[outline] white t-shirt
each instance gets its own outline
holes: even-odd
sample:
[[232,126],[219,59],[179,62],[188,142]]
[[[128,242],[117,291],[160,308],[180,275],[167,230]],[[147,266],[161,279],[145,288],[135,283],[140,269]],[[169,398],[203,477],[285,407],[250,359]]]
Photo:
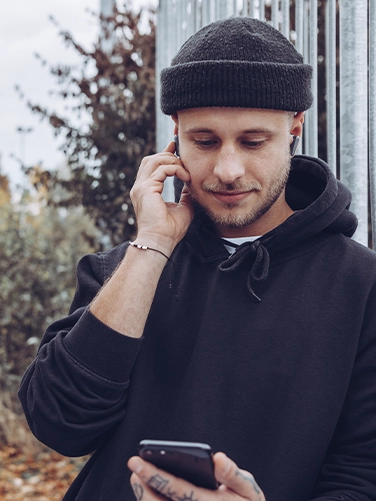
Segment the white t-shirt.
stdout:
[[[226,238],[222,238],[224,242],[225,247],[231,255],[232,254],[233,254],[238,246],[244,243],[249,241],[252,242],[261,237],[259,236],[249,236],[247,237]],[[231,245],[226,243],[230,243],[234,245]]]

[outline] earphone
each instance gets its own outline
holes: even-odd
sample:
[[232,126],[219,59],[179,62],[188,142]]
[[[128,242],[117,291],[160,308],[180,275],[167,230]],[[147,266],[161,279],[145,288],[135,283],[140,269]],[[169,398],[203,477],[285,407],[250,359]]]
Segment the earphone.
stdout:
[[290,145],[290,153],[292,157],[295,155],[299,142],[300,136],[297,136],[293,135],[293,139]]

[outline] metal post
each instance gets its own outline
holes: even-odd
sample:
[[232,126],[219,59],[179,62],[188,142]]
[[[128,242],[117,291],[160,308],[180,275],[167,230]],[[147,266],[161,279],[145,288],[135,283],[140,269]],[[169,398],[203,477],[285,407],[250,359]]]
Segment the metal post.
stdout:
[[[303,48],[304,20],[304,9],[303,4],[304,6],[304,0],[295,0],[295,35],[296,33],[295,47],[298,52],[303,55]],[[303,141],[302,138],[299,142],[297,152],[298,154],[302,154],[303,148]]]
[[376,3],[372,0],[369,3],[369,158],[370,199],[372,230],[372,245],[374,250],[376,250]]
[[227,1],[225,0],[217,0],[219,5],[218,6],[218,13],[219,11],[218,19],[225,19],[228,17],[227,14]]
[[243,0],[242,15],[243,16],[247,16],[248,14],[248,0]]
[[[309,4],[308,0],[304,0],[303,7],[303,55],[305,63],[309,63]],[[310,151],[311,125],[309,118],[309,110],[307,113],[307,118],[304,125],[304,132],[303,136],[304,148],[304,152],[308,155]]]
[[326,97],[327,119],[327,159],[329,166],[334,174],[336,176],[336,166],[337,162],[336,147],[336,77],[336,0],[328,0],[326,7],[325,29],[326,53],[326,59],[325,63],[326,67]]
[[250,7],[249,16],[252,18],[256,17],[255,16],[255,0],[250,0]]
[[318,63],[317,58],[317,0],[310,0],[309,19],[309,61],[313,69],[312,86],[312,90],[314,101],[308,113],[310,124],[310,142],[309,155],[313,156],[317,156],[318,152],[318,121],[317,98],[318,89],[317,84],[317,79],[318,75],[317,66]]
[[265,0],[260,0],[259,7],[260,15],[259,13],[259,18],[261,21],[265,21]]
[[303,32],[304,28],[303,17],[303,6],[304,0],[296,0],[295,7],[295,23],[296,41],[295,46],[297,50],[300,54],[303,54]]
[[192,35],[194,34],[195,30],[195,9],[193,3],[195,2],[192,0],[188,0],[186,3],[185,10],[185,14],[187,26],[186,31],[186,39],[187,39]]
[[[169,26],[177,26],[177,14],[178,4],[176,3],[171,10],[168,0],[160,0],[158,6],[158,17],[156,47],[156,84],[157,134],[156,143],[157,151],[161,151],[173,137],[173,127],[171,118],[161,113],[160,108],[160,73],[162,69],[170,64],[171,59],[176,51],[174,45],[178,43],[179,30],[169,30]],[[163,194],[164,199],[170,201],[174,199],[172,180],[165,183]],[[174,33],[174,39],[171,38]]]
[[194,5],[195,3],[195,32],[199,30],[202,26],[202,2],[200,2],[197,0],[195,0]]
[[353,194],[352,208],[359,220],[359,226],[353,238],[366,246],[368,242],[367,178],[368,166],[368,132],[367,128],[368,124],[367,109],[368,105],[367,90],[368,72],[367,49],[367,0],[341,0],[340,9],[340,162],[341,180],[349,187]]
[[281,4],[282,6],[282,22],[281,31],[289,41],[290,39],[290,0],[282,0]]
[[237,0],[233,0],[233,5],[232,9],[233,11],[233,15],[236,16],[238,15]]
[[277,29],[279,28],[279,0],[272,0],[272,26]]

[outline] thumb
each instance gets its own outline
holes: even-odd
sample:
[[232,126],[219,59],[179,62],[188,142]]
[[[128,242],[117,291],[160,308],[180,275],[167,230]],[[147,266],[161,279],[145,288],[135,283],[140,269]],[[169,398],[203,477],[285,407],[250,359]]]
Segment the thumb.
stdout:
[[215,475],[217,480],[229,490],[230,490],[249,501],[266,501],[262,491],[256,482],[252,474],[244,470],[239,469],[237,465],[223,453],[219,452],[214,455]]
[[189,191],[185,184],[181,193],[178,205],[187,207],[188,208],[191,216],[191,218],[193,218],[194,212],[194,207],[192,199]]
[[174,153],[175,151],[175,143],[176,142],[172,141],[167,144],[167,145],[163,150],[163,152],[167,152]]

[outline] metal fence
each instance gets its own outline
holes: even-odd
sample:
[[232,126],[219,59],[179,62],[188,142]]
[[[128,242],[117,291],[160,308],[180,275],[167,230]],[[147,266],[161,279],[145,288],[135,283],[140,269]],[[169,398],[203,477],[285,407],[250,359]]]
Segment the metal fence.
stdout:
[[[235,15],[254,17],[269,22],[286,36],[304,56],[305,61],[313,66],[313,84],[314,104],[307,114],[300,153],[317,156],[320,148],[318,129],[318,123],[324,121],[327,136],[319,138],[326,143],[325,156],[334,173],[351,189],[353,196],[352,208],[359,220],[359,226],[354,238],[365,245],[371,245],[371,234],[373,238],[373,248],[376,248],[376,0],[159,0],[157,40],[157,82],[159,87],[159,73],[170,61],[187,38],[203,26],[213,21]],[[157,120],[157,149],[161,149],[171,140],[173,131],[171,119],[158,111]],[[166,199],[173,200],[172,184],[168,182],[164,194]],[[323,55],[318,53],[318,40],[324,40]],[[325,81],[319,80],[319,70],[324,67]],[[318,13],[321,25],[324,16],[324,27],[319,34],[318,25]],[[325,102],[319,108],[318,103]]]

